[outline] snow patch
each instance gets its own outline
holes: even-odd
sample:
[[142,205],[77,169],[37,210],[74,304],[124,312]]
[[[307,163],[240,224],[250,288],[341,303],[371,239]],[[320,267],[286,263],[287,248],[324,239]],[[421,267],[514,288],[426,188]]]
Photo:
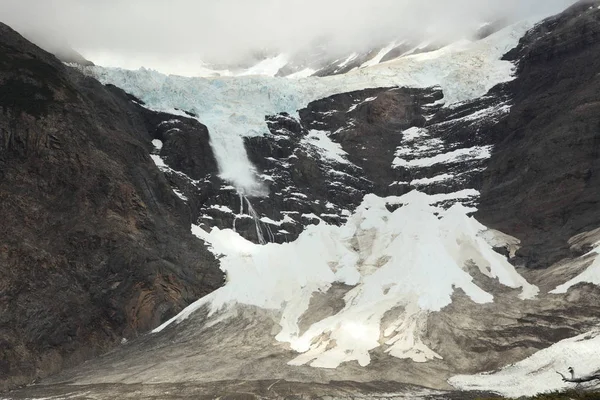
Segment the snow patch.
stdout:
[[341,163],[348,164],[348,162],[345,157],[347,154],[342,148],[340,144],[334,142],[328,137],[328,132],[315,130],[311,130],[307,136],[306,135],[306,140],[312,145],[319,149],[319,153],[324,157],[331,160]]
[[238,76],[263,75],[273,77],[277,74],[277,72],[287,64],[288,60],[288,56],[284,54],[281,54],[277,56],[265,59],[261,61],[257,64],[245,71],[239,74]]
[[169,168],[165,163],[161,157],[159,155],[151,154],[150,156],[151,158],[159,169],[167,168],[167,169]]
[[349,64],[352,60],[356,59],[358,55],[357,53],[351,53],[342,63],[338,64],[339,69],[340,68],[342,68]]
[[427,129],[423,128],[416,127],[412,127],[408,129],[407,129],[402,132],[403,138],[403,142],[408,142],[415,141],[416,139],[424,137],[429,136],[428,131]]
[[154,139],[153,141],[152,139],[152,143],[156,150],[161,150],[163,146],[163,142],[162,141],[158,139]]
[[286,78],[291,79],[297,79],[306,78],[314,74],[317,70],[310,68],[306,68],[304,69],[299,71],[292,74],[286,76]]
[[419,186],[423,186],[428,185],[433,183],[437,183],[450,180],[454,178],[454,175],[446,174],[440,174],[442,175],[438,175],[431,178],[424,178],[412,180],[409,185]]
[[349,108],[347,112],[351,112],[355,110],[359,106],[368,102],[372,102],[372,101],[376,100],[377,97],[372,97],[368,98],[363,101],[353,105]]
[[545,349],[539,351],[522,361],[504,368],[497,372],[472,375],[458,375],[449,379],[449,383],[458,389],[468,390],[492,391],[509,397],[532,396],[539,393],[572,389],[574,385],[563,382],[556,371],[568,375],[567,370],[570,365],[576,368],[576,374],[581,376],[593,373],[600,368],[600,329],[596,328],[590,332],[571,338],[563,340]]
[[188,199],[183,193],[178,190],[174,188],[173,187],[173,192],[181,199],[185,201],[188,201]]
[[385,47],[380,50],[373,58],[367,61],[360,66],[360,68],[363,68],[373,66],[380,63],[383,58],[393,49],[397,46],[396,42],[392,42]]
[[432,157],[419,158],[408,161],[399,157],[395,158],[392,163],[393,167],[403,167],[407,168],[420,167],[428,167],[436,164],[445,163],[458,162],[468,160],[486,159],[490,157],[492,146],[476,146],[469,148],[459,149],[449,152],[436,155]]
[[233,214],[234,212],[229,207],[222,205],[211,205],[210,208],[213,209],[220,211],[220,212]]
[[566,293],[572,287],[580,283],[587,282],[600,286],[600,243],[595,243],[594,249],[582,256],[582,258],[589,257],[595,257],[591,265],[583,272],[574,278],[550,291],[551,294],[559,294]]

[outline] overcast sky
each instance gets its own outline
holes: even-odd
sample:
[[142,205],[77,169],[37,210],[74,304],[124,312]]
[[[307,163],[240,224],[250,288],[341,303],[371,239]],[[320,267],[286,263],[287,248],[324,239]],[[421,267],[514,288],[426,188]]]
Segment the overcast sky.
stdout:
[[67,43],[93,61],[103,61],[130,67],[140,60],[188,60],[195,62],[201,59],[211,62],[234,62],[246,56],[250,50],[266,48],[291,52],[299,50],[324,37],[330,38],[332,47],[338,50],[352,49],[395,36],[422,36],[432,34],[446,36],[464,36],[481,22],[495,18],[523,19],[537,14],[559,12],[575,0],[0,0],[0,20],[42,45],[50,43]]

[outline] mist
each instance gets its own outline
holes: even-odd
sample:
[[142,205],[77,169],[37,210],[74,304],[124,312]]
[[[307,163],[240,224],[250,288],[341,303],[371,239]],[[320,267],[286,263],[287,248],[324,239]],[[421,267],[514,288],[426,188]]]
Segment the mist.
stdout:
[[399,37],[414,38],[436,37],[457,38],[471,35],[482,22],[504,19],[511,21],[559,12],[575,0],[217,0],[0,0],[0,20],[49,51],[65,46],[70,46],[92,61],[104,65],[121,66],[126,68],[151,67],[163,64],[235,63],[244,60],[251,52],[262,51],[295,53],[326,40],[329,52],[340,52],[359,49]]

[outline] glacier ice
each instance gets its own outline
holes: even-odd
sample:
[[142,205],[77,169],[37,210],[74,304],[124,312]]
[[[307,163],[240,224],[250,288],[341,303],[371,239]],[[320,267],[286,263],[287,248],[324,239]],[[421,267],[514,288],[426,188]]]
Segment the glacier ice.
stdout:
[[[243,194],[259,196],[265,194],[265,190],[245,151],[243,137],[261,135],[267,131],[264,116],[284,112],[297,116],[297,110],[307,105],[311,101],[339,93],[367,88],[399,86],[421,87],[442,86],[446,105],[479,97],[495,85],[512,79],[514,64],[501,60],[503,55],[517,44],[519,39],[534,21],[524,21],[508,27],[482,40],[476,41],[463,40],[436,51],[405,57],[365,68],[354,70],[346,74],[320,78],[312,77],[293,79],[257,76],[194,78],[162,74],[146,69],[134,71],[115,68],[89,67],[85,70],[104,83],[114,84],[144,101],[149,108],[184,115],[175,109],[191,111],[198,115],[198,120],[208,126],[212,146],[219,165],[221,177],[230,182]],[[283,62],[277,58],[268,64]]]

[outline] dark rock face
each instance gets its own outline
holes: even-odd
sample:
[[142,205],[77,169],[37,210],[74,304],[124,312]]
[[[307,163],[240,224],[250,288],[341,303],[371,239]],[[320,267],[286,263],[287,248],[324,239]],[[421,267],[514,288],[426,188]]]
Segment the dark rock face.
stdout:
[[61,61],[65,63],[74,64],[82,66],[94,66],[94,63],[87,59],[82,55],[71,47],[67,42],[51,35],[49,37],[45,32],[37,31],[35,26],[33,26],[20,32],[25,38],[44,50],[52,54]]
[[330,136],[332,140],[340,144],[348,154],[348,159],[363,170],[362,174],[373,183],[375,191],[382,194],[389,190],[389,184],[395,179],[391,166],[395,156],[396,148],[402,144],[402,131],[413,126],[423,127],[429,110],[423,107],[442,98],[442,93],[437,91],[394,88],[392,89],[372,89],[359,92],[336,95],[320,101],[310,103],[307,108],[300,111],[300,117],[309,129],[332,132]]
[[52,52],[58,59],[65,63],[81,65],[82,66],[94,66],[95,64],[91,61],[88,60],[76,51],[69,47],[58,49]]
[[[246,198],[213,175],[204,179],[187,168],[173,168],[180,172],[166,171],[170,180],[187,199],[199,224],[206,227],[233,228],[246,238],[255,242],[283,242],[293,240],[310,224],[328,223],[342,225],[369,192],[384,196],[402,195],[416,189],[441,197],[439,202],[448,207],[460,200],[463,204],[474,205],[493,139],[490,128],[506,114],[507,96],[501,88],[483,98],[451,108],[442,108],[443,93],[439,89],[377,88],[336,95],[312,102],[295,118],[285,113],[266,117],[269,133],[259,137],[246,138],[246,149],[268,191],[268,196]],[[463,197],[442,196],[465,190]],[[170,160],[166,146],[161,151],[164,160]]]
[[196,180],[203,179],[208,175],[212,175],[218,172],[216,161],[209,143],[209,134],[207,128],[194,119],[180,117],[176,118],[164,113],[150,114],[153,116],[150,126],[155,126],[153,137],[164,143],[160,153],[166,163],[172,168],[178,171],[183,171],[191,178]]
[[[23,384],[81,362],[111,348],[124,337],[133,337],[156,326],[198,298],[221,286],[223,279],[214,259],[203,243],[190,234],[191,210],[177,196],[150,157],[151,140],[157,138],[164,140],[173,164],[184,166],[194,173],[204,176],[217,170],[208,144],[206,128],[193,120],[150,112],[137,105],[120,90],[102,86],[96,81],[67,68],[54,57],[29,43],[8,27],[0,25],[0,213],[2,220],[0,227],[0,390]],[[165,130],[162,122],[178,118],[179,132]],[[192,159],[180,154],[182,146],[198,150],[198,158]]]
[[518,254],[521,258],[520,262],[532,267],[547,267],[559,259],[570,256],[567,240],[578,233],[596,228],[600,225],[599,201],[600,197],[600,54],[600,1],[584,1],[533,29],[521,41],[519,46],[506,56],[518,62],[518,78],[506,86],[514,104],[508,117],[493,129],[494,141],[498,142],[483,179],[481,203],[477,218],[485,224],[520,238],[524,246]]

